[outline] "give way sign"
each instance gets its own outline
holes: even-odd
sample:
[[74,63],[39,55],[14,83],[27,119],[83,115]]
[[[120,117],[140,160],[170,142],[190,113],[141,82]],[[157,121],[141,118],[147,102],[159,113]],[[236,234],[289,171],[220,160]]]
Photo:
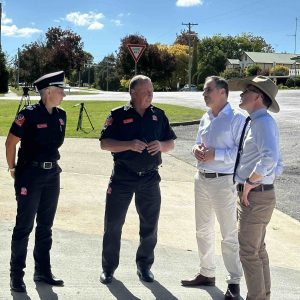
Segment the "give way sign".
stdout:
[[142,54],[146,47],[146,45],[134,44],[127,44],[127,46],[132,56],[136,63],[137,63]]

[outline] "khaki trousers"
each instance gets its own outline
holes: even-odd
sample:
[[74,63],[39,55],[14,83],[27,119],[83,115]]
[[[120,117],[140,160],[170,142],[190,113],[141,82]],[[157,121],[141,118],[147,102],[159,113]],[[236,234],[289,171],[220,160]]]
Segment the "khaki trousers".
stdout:
[[251,204],[247,207],[241,204],[241,199],[242,193],[238,193],[239,197],[238,208],[239,226],[239,230],[238,234],[240,246],[240,257],[242,264],[248,292],[247,296],[247,300],[270,300],[270,295],[271,281],[270,276],[269,261],[265,243],[266,228],[271,218],[276,203],[276,199],[274,190],[258,192],[253,191],[248,194],[248,199]]

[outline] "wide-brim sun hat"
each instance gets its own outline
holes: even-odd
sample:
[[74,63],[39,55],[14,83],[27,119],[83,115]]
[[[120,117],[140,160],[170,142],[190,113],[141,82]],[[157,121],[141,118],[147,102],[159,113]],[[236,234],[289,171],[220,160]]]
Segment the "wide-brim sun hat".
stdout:
[[278,88],[274,82],[269,78],[265,76],[259,75],[258,76],[254,76],[241,79],[234,79],[228,80],[229,90],[232,91],[243,91],[246,89],[248,85],[252,85],[256,87],[269,97],[271,99],[272,103],[268,109],[272,112],[277,113],[281,110],[275,98],[278,92]]

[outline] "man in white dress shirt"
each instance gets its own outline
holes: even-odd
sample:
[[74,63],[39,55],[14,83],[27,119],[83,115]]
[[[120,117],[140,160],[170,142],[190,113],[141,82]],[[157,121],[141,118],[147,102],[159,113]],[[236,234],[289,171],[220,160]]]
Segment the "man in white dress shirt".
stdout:
[[241,149],[240,159],[236,169],[235,180],[237,184],[238,195],[240,200],[238,204],[239,220],[239,229],[240,255],[248,291],[247,296],[247,300],[269,300],[271,291],[271,282],[268,255],[266,249],[265,240],[266,228],[271,218],[275,206],[276,200],[273,182],[276,176],[281,174],[283,168],[279,145],[279,132],[275,121],[267,111],[268,110],[275,113],[279,112],[279,106],[275,99],[278,89],[271,79],[264,76],[257,76],[253,78],[248,78],[241,80],[234,80],[229,83],[232,90],[242,90],[241,97],[240,107],[249,113],[251,121],[246,130],[246,134]]
[[240,290],[239,285],[242,274],[242,268],[239,256],[239,250],[237,224],[237,208],[235,187],[233,181],[233,171],[242,129],[245,123],[245,116],[233,109],[228,101],[228,84],[226,80],[217,76],[206,77],[203,96],[206,104],[209,108],[209,112],[205,113],[200,121],[196,142],[192,150],[194,155],[197,160],[197,166],[198,170],[195,176],[195,204],[196,234],[200,263],[200,271],[193,278],[181,281],[183,286],[215,286],[215,214],[219,223],[221,231],[222,239],[221,245],[223,260],[228,273],[227,279],[228,287],[224,299],[239,299]]

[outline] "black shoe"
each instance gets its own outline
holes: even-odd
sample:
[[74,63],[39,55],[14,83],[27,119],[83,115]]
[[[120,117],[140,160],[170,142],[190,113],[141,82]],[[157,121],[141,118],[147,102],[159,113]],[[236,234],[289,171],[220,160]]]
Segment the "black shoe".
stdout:
[[35,271],[34,276],[34,281],[37,282],[44,282],[50,285],[57,286],[62,286],[64,285],[64,281],[61,279],[56,278],[52,273],[51,271],[43,272],[39,271]]
[[10,285],[11,291],[23,293],[26,293],[26,286],[23,280],[23,278],[13,277],[12,277],[10,281]]
[[239,284],[228,284],[228,286],[227,290],[225,294],[224,300],[236,300],[240,299],[240,288]]
[[108,284],[112,282],[113,276],[113,272],[103,271],[100,276],[100,282],[104,284]]
[[147,282],[153,282],[154,280],[154,276],[152,272],[150,270],[146,269],[142,269],[138,268],[137,271],[137,275],[139,276],[140,280]]
[[182,287],[183,286],[215,286],[215,277],[207,277],[199,273],[198,272],[193,278],[181,280]]

